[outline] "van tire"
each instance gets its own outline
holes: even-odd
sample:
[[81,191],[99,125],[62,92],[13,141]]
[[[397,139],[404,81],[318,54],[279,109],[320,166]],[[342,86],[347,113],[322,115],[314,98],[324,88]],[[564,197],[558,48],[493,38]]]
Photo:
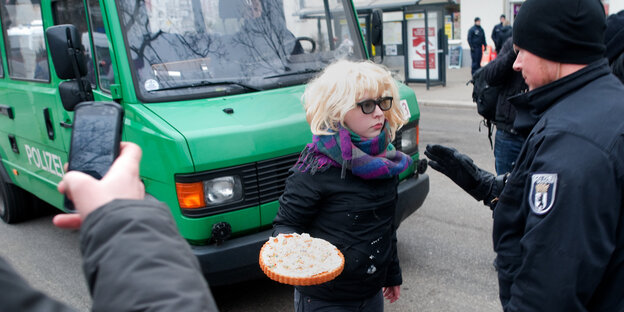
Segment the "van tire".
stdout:
[[17,223],[25,220],[31,216],[30,212],[33,206],[32,195],[15,185],[4,180],[1,174],[0,177],[0,218],[5,222],[9,224]]

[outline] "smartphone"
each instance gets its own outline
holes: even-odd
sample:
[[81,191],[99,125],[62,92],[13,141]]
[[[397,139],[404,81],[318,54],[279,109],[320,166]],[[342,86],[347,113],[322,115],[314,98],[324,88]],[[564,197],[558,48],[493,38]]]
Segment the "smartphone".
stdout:
[[[114,102],[105,102],[89,101],[80,103],[75,107],[74,121],[72,127],[72,131],[68,164],[68,171],[75,170],[83,172],[97,179],[101,179],[106,174],[113,162],[119,154],[123,119],[123,111],[120,105]],[[64,205],[67,212],[74,212],[75,208],[72,201],[65,197]]]

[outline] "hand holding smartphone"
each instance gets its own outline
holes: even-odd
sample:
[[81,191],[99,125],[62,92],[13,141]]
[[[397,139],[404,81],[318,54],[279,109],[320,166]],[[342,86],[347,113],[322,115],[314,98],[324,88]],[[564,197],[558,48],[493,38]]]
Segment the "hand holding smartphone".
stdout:
[[[123,110],[119,104],[112,102],[100,102],[91,101],[78,104],[75,108],[74,122],[72,128],[72,133],[68,165],[68,171],[75,170],[83,172],[99,180],[104,176],[118,155],[120,146],[123,117]],[[69,212],[74,212],[75,208],[72,201],[65,195],[65,209]]]
[[80,228],[83,220],[90,214],[96,210],[117,199],[128,200],[140,200],[145,198],[145,187],[139,175],[139,169],[142,156],[142,149],[137,145],[130,142],[120,142],[120,153],[106,174],[101,180],[97,180],[90,176],[81,172],[75,171],[67,172],[58,186],[59,193],[68,195],[74,202],[76,206],[76,213],[57,214],[53,219],[53,223],[59,228],[76,229]]

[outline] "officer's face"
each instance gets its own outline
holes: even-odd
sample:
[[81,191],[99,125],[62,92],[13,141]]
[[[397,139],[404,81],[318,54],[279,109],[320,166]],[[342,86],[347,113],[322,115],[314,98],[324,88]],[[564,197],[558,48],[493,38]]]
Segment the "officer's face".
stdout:
[[514,45],[514,49],[517,53],[517,57],[513,65],[513,69],[522,73],[524,79],[529,88],[529,91],[547,84],[557,79],[558,71],[560,64],[555,62],[544,59],[528,51]]

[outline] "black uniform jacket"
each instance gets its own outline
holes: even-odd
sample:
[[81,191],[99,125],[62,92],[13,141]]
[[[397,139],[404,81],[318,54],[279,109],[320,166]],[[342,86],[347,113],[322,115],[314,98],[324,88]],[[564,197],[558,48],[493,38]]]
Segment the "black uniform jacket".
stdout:
[[[167,206],[154,200],[116,200],[91,213],[84,221],[81,231],[81,250],[83,254],[83,268],[93,300],[92,311],[218,311],[207,284],[201,273],[199,265],[188,244],[179,234]],[[74,311],[73,309],[47,296],[31,287],[0,258],[0,311]]]
[[530,132],[494,211],[493,241],[497,257],[501,303],[505,311],[624,311],[624,223],[623,202],[624,192],[624,86],[612,75],[605,59],[591,64],[571,75],[511,99],[518,110],[516,128]]
[[487,45],[484,32],[481,26],[475,25],[474,25],[469,29],[468,34],[468,42],[471,49],[471,50],[475,50],[476,49],[481,50],[482,46],[483,46]]
[[396,246],[396,233],[393,223],[397,197],[398,178],[365,180],[353,175],[347,169],[345,178],[341,180],[341,168],[330,167],[325,171],[312,174],[291,169],[292,175],[287,179],[285,191],[280,198],[280,207],[274,222],[274,235],[281,233],[308,233],[313,237],[325,239],[340,249],[345,258],[345,266],[343,272],[335,280],[316,286],[296,287],[301,293],[316,298],[329,301],[358,300],[371,297],[383,287],[400,285],[402,281]]

